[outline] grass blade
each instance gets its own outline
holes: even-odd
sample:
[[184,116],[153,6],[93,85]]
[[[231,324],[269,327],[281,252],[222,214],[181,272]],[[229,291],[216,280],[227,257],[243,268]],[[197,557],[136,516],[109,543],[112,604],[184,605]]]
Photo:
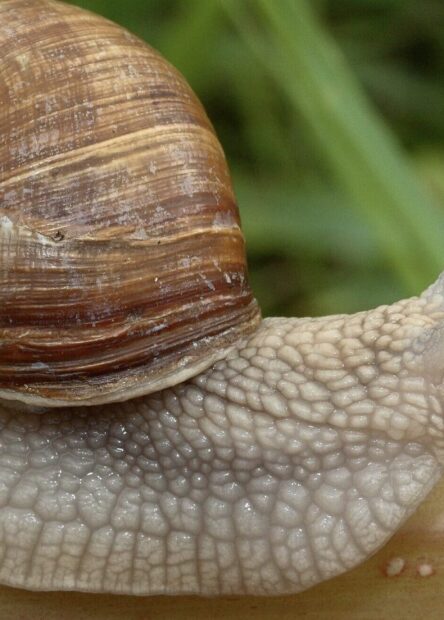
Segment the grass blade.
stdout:
[[[415,176],[405,156],[391,133],[369,103],[335,43],[322,28],[305,0],[256,0],[254,14],[246,10],[247,5],[236,0],[221,0],[222,4],[239,29],[250,48],[266,69],[272,73],[291,103],[303,117],[326,161],[375,231],[381,245],[393,268],[402,279],[409,292],[418,292],[444,267],[444,217]],[[259,17],[266,26],[265,33],[254,25],[253,17]]]

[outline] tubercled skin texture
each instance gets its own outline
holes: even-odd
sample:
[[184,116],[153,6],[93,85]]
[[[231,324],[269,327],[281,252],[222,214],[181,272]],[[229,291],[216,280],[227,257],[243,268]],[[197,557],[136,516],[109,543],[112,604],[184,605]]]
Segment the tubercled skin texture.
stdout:
[[278,594],[298,592],[355,566],[383,545],[440,478],[443,459],[442,377],[441,347],[444,312],[443,282],[439,281],[419,297],[358,314],[311,319],[266,319],[257,331],[211,369],[178,386],[126,403],[85,408],[55,409],[41,414],[21,413],[3,403],[0,413],[0,580],[5,584],[43,590],[58,589],[145,594]]

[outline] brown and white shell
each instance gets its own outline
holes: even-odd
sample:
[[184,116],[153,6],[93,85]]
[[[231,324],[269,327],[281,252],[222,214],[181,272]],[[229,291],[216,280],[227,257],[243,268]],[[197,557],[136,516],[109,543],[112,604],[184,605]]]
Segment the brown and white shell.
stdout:
[[125,399],[180,382],[221,359],[232,343],[256,327],[260,313],[247,281],[244,241],[224,155],[204,110],[180,74],[150,47],[117,25],[76,7],[49,0],[2,0],[0,10],[0,397],[40,405],[93,404]]

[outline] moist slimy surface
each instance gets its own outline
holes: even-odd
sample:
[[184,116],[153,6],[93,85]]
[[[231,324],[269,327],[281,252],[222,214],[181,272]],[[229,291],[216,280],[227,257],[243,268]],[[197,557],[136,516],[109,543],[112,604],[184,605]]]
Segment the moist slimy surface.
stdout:
[[[98,407],[51,410],[43,414],[18,413],[4,407],[0,412],[0,578],[3,583],[37,589],[67,589],[132,593],[273,594],[296,592],[355,566],[382,545],[429,491],[442,471],[434,452],[433,432],[425,379],[411,376],[416,361],[392,334],[392,364],[399,363],[399,371],[382,367],[377,345],[364,345],[371,323],[384,311],[387,324],[397,323],[398,336],[418,338],[417,329],[424,335],[428,319],[419,326],[396,311],[378,310],[365,314],[309,320],[266,319],[257,333],[224,360],[190,382],[141,399]],[[354,349],[350,356],[338,355],[348,329],[354,331]],[[394,398],[391,407],[383,386],[391,378]],[[384,352],[391,349],[384,340]]]

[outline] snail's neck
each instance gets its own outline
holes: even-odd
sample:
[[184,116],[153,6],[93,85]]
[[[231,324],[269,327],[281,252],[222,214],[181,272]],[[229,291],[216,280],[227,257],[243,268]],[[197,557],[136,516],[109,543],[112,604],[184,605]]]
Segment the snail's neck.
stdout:
[[312,319],[265,319],[256,333],[244,342],[224,360],[215,364],[212,368],[191,381],[194,386],[201,389],[204,396],[210,393],[228,406],[244,408],[254,414],[276,419],[303,420],[309,423],[358,432],[377,431],[390,440],[407,441],[426,438],[441,454],[444,443],[443,400],[440,388],[444,353],[444,313],[438,299],[421,296],[352,315],[341,315]]

